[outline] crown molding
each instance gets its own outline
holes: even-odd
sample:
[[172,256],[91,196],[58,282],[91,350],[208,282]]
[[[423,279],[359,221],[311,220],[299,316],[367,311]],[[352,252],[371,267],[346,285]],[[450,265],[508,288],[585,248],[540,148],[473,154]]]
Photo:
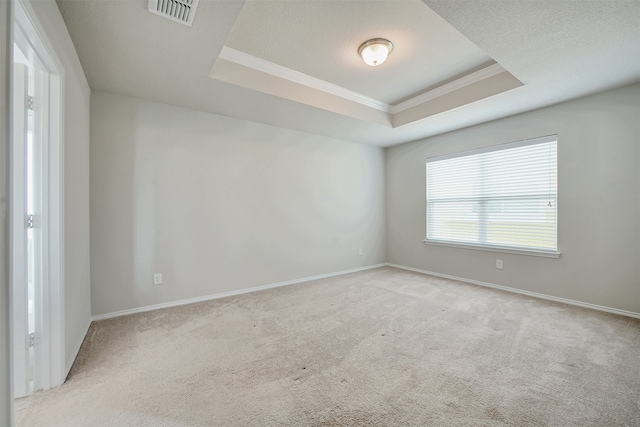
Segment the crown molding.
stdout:
[[496,63],[441,86],[417,96],[411,98],[405,101],[395,105],[391,105],[389,112],[395,114],[409,109],[421,104],[463,88],[470,85],[507,71],[500,64]]
[[224,46],[219,56],[221,58],[234,63],[302,85],[378,110],[389,113],[390,105],[381,101],[371,98],[359,93],[291,69],[271,62],[232,48]]
[[[480,82],[502,74],[507,76],[514,77],[503,67],[498,62],[445,84],[394,105],[388,104],[384,102],[345,88],[254,56],[224,45],[219,58],[246,68],[282,79],[304,87],[319,91],[390,115],[392,119],[395,115],[431,102],[439,98],[446,99],[446,96]],[[409,123],[425,117],[421,116],[402,123],[400,125]]]

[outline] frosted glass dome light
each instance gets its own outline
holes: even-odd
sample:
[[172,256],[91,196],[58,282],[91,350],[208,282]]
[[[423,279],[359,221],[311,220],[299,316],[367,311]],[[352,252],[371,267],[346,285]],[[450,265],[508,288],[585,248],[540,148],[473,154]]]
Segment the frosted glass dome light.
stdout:
[[393,49],[393,44],[388,40],[381,38],[369,39],[361,45],[358,50],[358,53],[367,65],[373,66],[377,66],[385,62],[388,56]]

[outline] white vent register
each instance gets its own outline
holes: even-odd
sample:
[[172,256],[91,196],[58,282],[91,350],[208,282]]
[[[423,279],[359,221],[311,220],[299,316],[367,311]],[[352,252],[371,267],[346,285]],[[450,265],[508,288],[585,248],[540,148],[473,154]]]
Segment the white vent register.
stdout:
[[173,21],[179,22],[186,25],[191,26],[195,15],[199,0],[148,0],[148,10],[153,13],[157,14]]

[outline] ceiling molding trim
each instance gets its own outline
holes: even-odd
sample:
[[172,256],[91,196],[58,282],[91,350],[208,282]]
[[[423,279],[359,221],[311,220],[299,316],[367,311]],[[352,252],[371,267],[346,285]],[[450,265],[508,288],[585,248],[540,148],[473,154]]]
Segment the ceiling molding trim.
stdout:
[[[461,96],[469,98],[471,102],[523,85],[500,64],[495,63],[457,79],[394,105],[391,105],[356,92],[254,56],[232,48],[224,46],[221,52],[214,68],[222,66],[217,64],[232,64],[248,71],[260,73],[297,85],[366,107],[385,114],[391,121],[391,126],[396,127],[416,121],[443,111],[461,106],[456,100]],[[236,77],[221,77],[212,70],[211,77],[277,96],[325,109],[341,114],[346,113],[335,105],[327,107],[280,93],[254,87],[237,81]],[[498,78],[499,90],[476,97],[478,90],[472,88],[486,82],[491,88],[497,85],[491,82]],[[366,121],[371,121],[371,117],[354,116]],[[345,115],[352,116],[352,112]]]
[[496,63],[434,89],[395,105],[390,105],[389,113],[394,114],[407,110],[416,106],[452,92],[507,71],[500,64]]
[[228,61],[299,84],[336,96],[343,98],[348,100],[386,113],[390,112],[391,106],[388,104],[342,87],[288,68],[265,60],[224,45],[219,57]]

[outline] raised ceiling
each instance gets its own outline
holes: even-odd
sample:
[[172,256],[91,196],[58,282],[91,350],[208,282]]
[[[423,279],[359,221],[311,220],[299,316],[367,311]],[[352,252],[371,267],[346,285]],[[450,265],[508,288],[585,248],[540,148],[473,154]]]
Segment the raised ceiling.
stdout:
[[[521,86],[521,82],[419,0],[377,2],[361,2],[346,1],[318,2],[247,2],[244,7],[210,75],[216,79],[369,122],[394,127],[400,126]],[[393,41],[395,47],[389,60],[377,68],[366,65],[357,54],[358,47],[366,40],[383,36]]]
[[[57,0],[77,50],[91,88],[367,144],[390,146],[536,108],[640,80],[640,1],[449,0],[305,1],[201,1],[191,28],[154,15],[147,10],[147,0]],[[391,39],[395,48],[388,61],[379,67],[367,67],[356,54],[360,43],[375,36]]]
[[[411,1],[314,1],[246,2],[225,45],[243,52],[391,104],[457,76],[494,62],[490,57],[419,0]],[[378,67],[367,66],[357,54],[358,46],[365,41],[377,37],[385,37],[395,44],[388,62]]]

